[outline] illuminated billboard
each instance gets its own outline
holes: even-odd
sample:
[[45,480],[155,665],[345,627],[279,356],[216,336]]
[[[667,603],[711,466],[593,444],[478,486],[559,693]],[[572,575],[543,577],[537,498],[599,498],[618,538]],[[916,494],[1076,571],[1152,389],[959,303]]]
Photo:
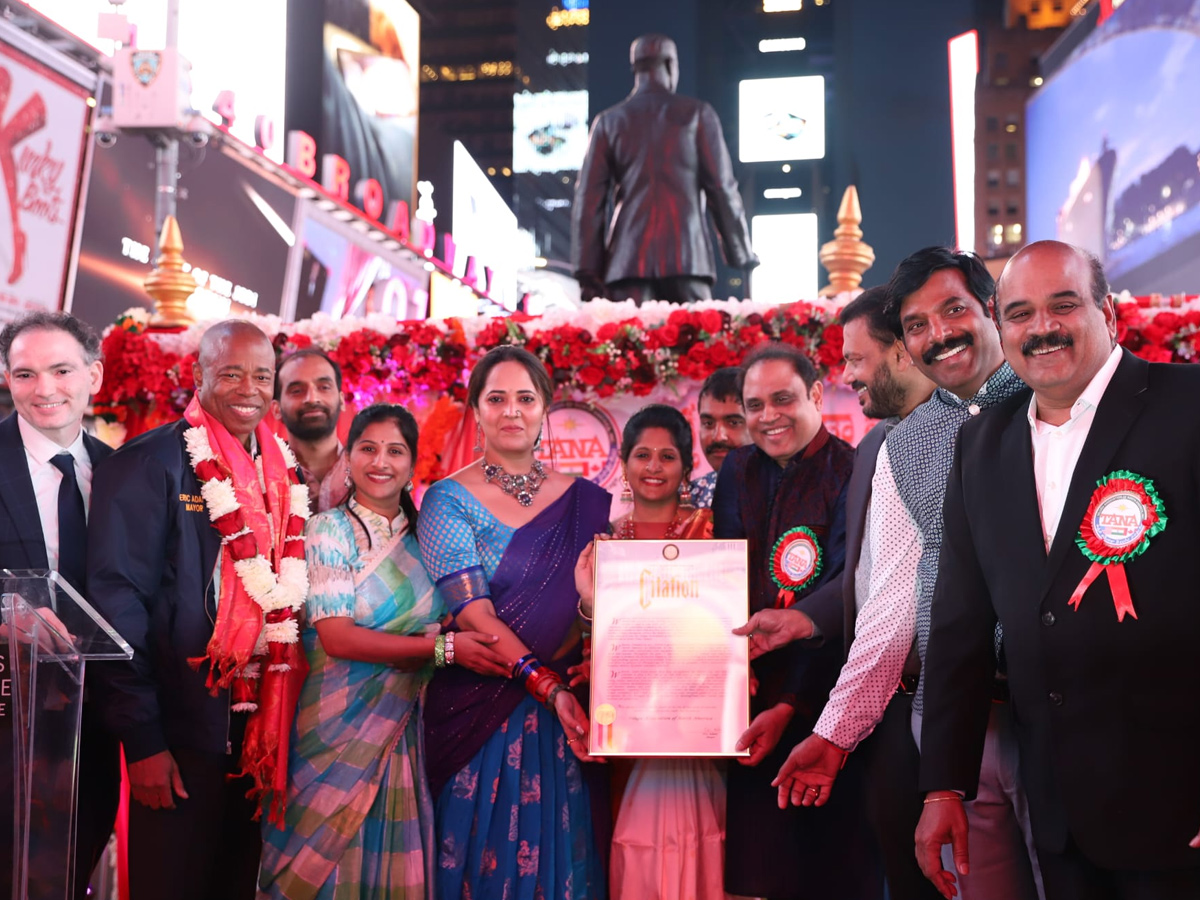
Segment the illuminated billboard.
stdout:
[[514,94],[513,171],[517,173],[546,173],[576,171],[580,168],[587,149],[588,92],[584,90],[572,91],[547,91],[536,93],[526,92]]
[[825,156],[825,81],[823,76],[800,76],[792,77],[742,80],[739,85],[739,159],[743,162],[760,162],[821,159]]
[[462,277],[466,274],[467,256],[475,258],[481,287],[484,266],[492,271],[486,292],[495,301],[509,310],[515,310],[518,298],[516,293],[517,245],[517,218],[460,141],[454,141],[452,218],[455,253],[453,268],[455,275]]
[[751,223],[752,246],[761,263],[751,272],[751,296],[754,301],[776,303],[789,303],[816,296],[818,291],[818,223],[816,213],[753,216]]

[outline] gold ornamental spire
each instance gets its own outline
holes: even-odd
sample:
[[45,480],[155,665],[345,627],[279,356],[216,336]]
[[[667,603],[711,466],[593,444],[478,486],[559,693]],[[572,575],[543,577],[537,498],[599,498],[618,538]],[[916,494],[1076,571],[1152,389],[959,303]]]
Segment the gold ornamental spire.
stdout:
[[185,327],[194,323],[195,319],[187,308],[187,300],[196,289],[196,281],[185,268],[186,264],[182,254],[183,244],[179,226],[175,216],[167,216],[164,221],[159,244],[159,255],[155,261],[155,267],[143,282],[145,292],[154,300],[155,312],[151,319],[151,327],[172,329]]
[[819,252],[819,260],[829,273],[829,284],[818,293],[822,296],[834,296],[845,291],[855,290],[861,285],[863,273],[872,265],[875,259],[873,248],[862,241],[863,233],[861,229],[862,214],[856,187],[850,184],[845,190],[837,215],[838,226],[834,232],[834,239],[822,246]]

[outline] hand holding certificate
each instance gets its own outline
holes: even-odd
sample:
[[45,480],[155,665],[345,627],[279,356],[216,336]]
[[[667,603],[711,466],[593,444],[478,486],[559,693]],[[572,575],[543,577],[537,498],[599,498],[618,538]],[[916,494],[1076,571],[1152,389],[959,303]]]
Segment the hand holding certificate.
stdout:
[[746,639],[731,632],[747,618],[747,562],[745,541],[662,541],[603,541],[596,544],[591,683],[592,719],[588,751],[595,756],[745,756],[735,745],[749,723],[749,668]]

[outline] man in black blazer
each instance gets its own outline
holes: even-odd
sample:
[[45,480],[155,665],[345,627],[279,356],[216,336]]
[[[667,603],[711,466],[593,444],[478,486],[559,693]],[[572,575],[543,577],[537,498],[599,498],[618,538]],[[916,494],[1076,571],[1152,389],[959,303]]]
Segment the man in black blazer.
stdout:
[[[113,451],[81,427],[91,396],[100,386],[103,374],[99,337],[88,325],[68,314],[36,312],[9,323],[0,334],[0,356],[16,411],[0,422],[0,569],[55,569],[82,595],[87,597],[85,523],[95,467]],[[74,896],[85,897],[89,879],[110,836],[116,814],[120,774],[117,742],[103,730],[93,699],[84,704],[81,735]],[[60,519],[60,503],[68,504],[71,510]]]
[[[812,646],[843,639],[845,656],[851,656],[859,607],[859,562],[865,541],[876,458],[890,429],[929,397],[935,386],[913,361],[886,310],[888,296],[884,286],[866,290],[841,310],[839,321],[843,328],[845,369],[841,381],[857,391],[866,416],[882,420],[859,442],[846,500],[847,538],[844,572],[791,609],[759,611],[738,633],[751,634],[751,656],[756,656],[794,640],[809,640]],[[915,789],[918,754],[911,732],[910,715],[915,676],[904,682],[908,693],[898,692],[888,704],[884,720],[858,749],[852,764],[860,767],[867,816],[880,846],[890,895],[895,900],[937,896],[912,858],[911,837],[922,805]],[[822,736],[820,721],[816,731],[793,750],[790,762],[799,767],[827,771],[830,781],[837,778],[846,752]],[[814,707],[826,704],[825,696],[810,699]]]
[[[247,716],[234,710],[229,689],[210,690],[196,660],[204,658],[217,616],[222,580],[238,577],[233,565],[217,566],[222,538],[213,525],[185,444],[186,419],[143,433],[113,454],[100,471],[90,532],[89,575],[95,605],[134,648],[133,660],[108,665],[100,682],[106,723],[124,744],[131,795],[129,807],[129,888],[131,900],[209,900],[248,900],[255,896],[261,843],[256,804],[248,795],[254,780],[239,773]],[[195,371],[199,403],[211,419],[250,451],[257,427],[272,402],[275,358],[269,339],[249,321],[230,320],[212,325],[202,338]]]
[[[1200,716],[1195,687],[1200,683],[1200,608],[1195,601],[1200,569],[1200,416],[1200,367],[1148,364],[1116,346],[1116,315],[1102,267],[1085,252],[1059,242],[1039,242],[1026,247],[1009,262],[997,286],[995,312],[1009,364],[1033,390],[1015,396],[963,427],[945,498],[945,532],[924,673],[927,688],[920,774],[927,804],[916,837],[921,866],[949,898],[952,878],[939,863],[940,845],[951,842],[959,872],[969,866],[961,798],[974,792],[989,705],[995,623],[1000,620],[1022,770],[1047,900],[1163,900],[1200,896],[1200,771],[1196,763]],[[1121,570],[1109,565],[1086,584],[1093,562],[1079,543],[1100,558],[1127,554]]]

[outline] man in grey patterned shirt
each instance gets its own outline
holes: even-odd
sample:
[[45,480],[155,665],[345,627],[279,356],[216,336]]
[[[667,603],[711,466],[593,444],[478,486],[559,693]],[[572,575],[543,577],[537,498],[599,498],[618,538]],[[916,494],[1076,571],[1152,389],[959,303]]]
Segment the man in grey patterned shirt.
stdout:
[[741,373],[738,367],[726,367],[713,372],[702,385],[697,402],[700,423],[699,444],[712,471],[692,481],[690,485],[692,505],[697,508],[709,508],[719,471],[728,452],[751,442],[741,398]]

